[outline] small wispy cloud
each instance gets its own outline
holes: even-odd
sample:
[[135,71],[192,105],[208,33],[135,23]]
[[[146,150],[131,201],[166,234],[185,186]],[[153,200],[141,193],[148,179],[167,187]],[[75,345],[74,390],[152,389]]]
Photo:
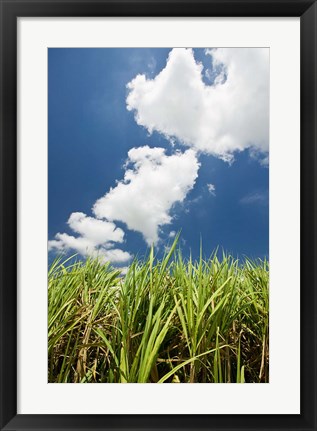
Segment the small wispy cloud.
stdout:
[[156,68],[157,63],[154,57],[151,57],[147,65],[149,69],[152,72],[150,73],[154,73]]
[[212,81],[212,73],[211,69],[207,68],[209,69],[206,69],[204,74],[206,78],[210,81]]
[[199,203],[202,199],[202,195],[197,196],[196,198],[194,198],[187,203],[191,204],[195,204]]
[[267,168],[269,167],[269,153],[263,153],[258,151],[254,148],[250,148],[252,149],[249,149],[249,154],[251,158],[259,162],[262,167]]
[[240,199],[240,203],[244,205],[249,205],[256,204],[264,206],[268,205],[268,197],[269,199],[268,191],[264,191],[266,192],[256,192],[250,193],[246,195]]
[[214,184],[208,183],[207,186],[208,192],[214,196],[216,195],[215,191],[216,189]]
[[186,200],[183,205],[183,209],[186,214],[190,213],[192,206],[194,206],[202,202],[203,197],[201,194],[195,197],[196,198],[188,199]]

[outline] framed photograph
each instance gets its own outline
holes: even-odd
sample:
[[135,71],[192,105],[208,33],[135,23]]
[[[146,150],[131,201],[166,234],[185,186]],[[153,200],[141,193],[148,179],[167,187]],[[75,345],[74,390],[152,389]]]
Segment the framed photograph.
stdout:
[[144,2],[70,0],[42,2],[1,0],[1,34],[1,430],[48,430],[213,429],[316,430],[316,126],[316,1],[294,0],[279,2],[260,1]]

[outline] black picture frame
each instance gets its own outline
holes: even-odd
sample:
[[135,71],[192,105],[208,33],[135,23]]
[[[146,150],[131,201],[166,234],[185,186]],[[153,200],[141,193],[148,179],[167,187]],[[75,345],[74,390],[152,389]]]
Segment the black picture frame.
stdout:
[[[317,405],[316,378],[317,374],[316,301],[316,275],[317,271],[316,250],[316,217],[317,195],[316,157],[317,103],[316,91],[317,65],[317,8],[316,1],[308,0],[159,0],[91,0],[38,1],[26,0],[0,0],[1,23],[1,84],[0,88],[1,134],[1,192],[0,199],[1,205],[0,246],[1,330],[0,397],[1,430],[143,430],[197,430],[201,429],[222,430],[317,430]],[[132,16],[159,16],[268,17],[300,17],[301,79],[301,161],[300,189],[301,241],[300,327],[301,341],[301,413],[292,415],[149,415],[83,415],[17,415],[17,206],[17,17],[53,17]],[[291,360],[291,351],[289,357],[280,358],[281,362]]]

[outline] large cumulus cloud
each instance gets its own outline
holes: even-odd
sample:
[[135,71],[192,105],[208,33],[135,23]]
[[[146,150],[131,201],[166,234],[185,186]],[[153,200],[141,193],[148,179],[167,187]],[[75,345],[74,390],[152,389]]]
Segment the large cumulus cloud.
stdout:
[[269,137],[269,50],[265,48],[224,48],[205,50],[206,55],[210,57],[209,75],[217,73],[211,85],[206,85],[202,78],[203,65],[195,61],[193,49],[175,48],[170,52],[165,68],[152,80],[141,74],[137,75],[127,86],[129,92],[126,101],[128,110],[134,111],[136,122],[150,132],[157,131],[168,138],[176,138],[182,143],[195,149],[231,161],[234,152],[249,148],[265,153],[268,151]]

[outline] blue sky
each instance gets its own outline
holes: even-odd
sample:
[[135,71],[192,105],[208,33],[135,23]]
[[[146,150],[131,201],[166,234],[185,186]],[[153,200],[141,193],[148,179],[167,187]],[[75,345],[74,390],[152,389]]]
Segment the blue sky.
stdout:
[[181,231],[181,244],[185,257],[191,252],[194,258],[198,257],[201,237],[204,255],[208,257],[218,245],[236,256],[268,257],[269,243],[269,172],[268,161],[269,111],[269,58],[267,49],[109,49],[52,49],[48,49],[48,135],[49,261],[59,253],[72,254],[77,252],[83,257],[97,254],[119,266],[127,266],[134,255],[143,256],[152,242],[160,255],[171,241],[175,232]]

